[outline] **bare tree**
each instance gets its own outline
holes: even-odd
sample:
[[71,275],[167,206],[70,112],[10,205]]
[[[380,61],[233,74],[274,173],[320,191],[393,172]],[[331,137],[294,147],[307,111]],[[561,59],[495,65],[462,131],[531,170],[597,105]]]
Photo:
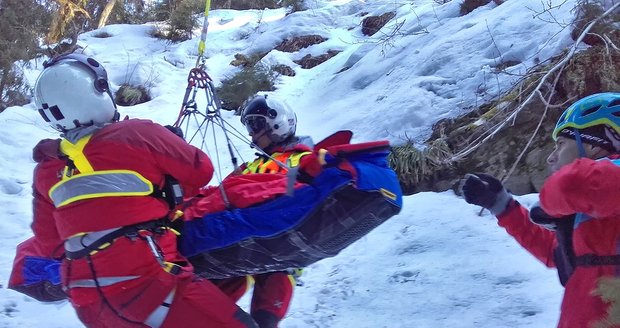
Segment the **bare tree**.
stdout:
[[99,17],[97,28],[101,28],[105,26],[114,7],[117,1],[118,0],[109,0],[106,4]]
[[[67,29],[82,24],[75,24],[75,20],[80,17],[90,19],[90,14],[86,11],[85,6],[87,4],[87,0],[55,0],[59,7],[52,21],[47,37],[47,41],[50,43],[55,43],[62,39],[67,33]],[[79,33],[75,31],[71,33]]]

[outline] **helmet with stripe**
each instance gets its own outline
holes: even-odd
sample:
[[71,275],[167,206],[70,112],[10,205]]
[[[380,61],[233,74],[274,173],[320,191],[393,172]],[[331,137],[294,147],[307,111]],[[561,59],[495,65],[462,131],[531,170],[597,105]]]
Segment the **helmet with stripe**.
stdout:
[[34,89],[34,99],[39,113],[52,128],[62,132],[83,126],[113,122],[118,119],[118,114],[112,94],[109,87],[107,73],[97,60],[82,54],[66,54],[51,59],[43,64],[45,68],[37,79]]
[[564,111],[557,122],[552,134],[553,139],[556,140],[563,130],[581,130],[599,125],[605,125],[614,130],[616,134],[620,134],[620,93],[607,92],[603,93],[594,94],[581,99],[574,103]]

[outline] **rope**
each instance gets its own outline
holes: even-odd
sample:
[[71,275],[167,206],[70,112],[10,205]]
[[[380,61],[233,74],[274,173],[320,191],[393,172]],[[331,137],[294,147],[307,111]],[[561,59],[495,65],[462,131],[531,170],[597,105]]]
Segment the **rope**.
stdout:
[[200,39],[198,47],[198,56],[195,67],[198,67],[203,57],[206,46],[206,40],[208,29],[209,21],[208,23],[208,18],[211,4],[211,0],[206,0],[205,4],[205,8],[203,25]]
[[[215,87],[211,78],[205,70],[205,60],[204,55],[209,22],[208,18],[211,4],[211,0],[206,0],[203,25],[198,48],[198,55],[195,67],[190,70],[187,81],[188,81],[179,114],[173,126],[182,128],[184,133],[189,144],[197,136],[202,138],[200,148],[205,150],[210,155],[206,142],[209,125],[213,124],[213,141],[215,144],[217,167],[215,174],[218,180],[223,199],[227,207],[229,207],[228,198],[223,188],[219,149],[217,143],[215,131],[216,126],[222,129],[228,150],[235,172],[238,168],[238,162],[235,153],[240,154],[240,153],[230,138],[229,134],[237,138],[257,150],[266,157],[271,159],[280,167],[286,169],[290,169],[287,165],[275,159],[250,141],[240,132],[222,118],[221,114],[221,101],[215,91]],[[196,102],[196,98],[198,89],[204,89],[207,102],[204,113],[199,110]],[[190,115],[194,122],[198,129],[187,139],[191,120]],[[197,116],[202,116],[202,121],[199,120]]]

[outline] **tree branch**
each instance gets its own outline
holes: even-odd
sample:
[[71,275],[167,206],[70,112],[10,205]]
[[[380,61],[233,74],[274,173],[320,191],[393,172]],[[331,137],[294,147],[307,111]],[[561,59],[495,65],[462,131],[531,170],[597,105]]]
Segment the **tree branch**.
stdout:
[[614,5],[598,17],[589,23],[583,31],[570,49],[567,55],[558,63],[551,68],[541,79],[534,90],[527,97],[510,115],[497,125],[489,135],[483,139],[459,152],[447,160],[450,162],[458,161],[471,153],[484,143],[493,137],[498,132],[509,122],[514,119],[537,94],[548,78],[555,72],[564,68],[564,67],[577,51],[579,45],[595,24],[608,15],[620,7],[620,2]]

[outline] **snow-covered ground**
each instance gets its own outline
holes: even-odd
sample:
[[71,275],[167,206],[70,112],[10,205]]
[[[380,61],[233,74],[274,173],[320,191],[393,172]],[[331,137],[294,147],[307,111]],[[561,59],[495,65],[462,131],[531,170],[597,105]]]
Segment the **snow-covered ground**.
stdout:
[[[355,131],[355,141],[388,139],[397,144],[408,138],[421,142],[428,137],[433,122],[463,113],[466,109],[494,98],[518,78],[514,75],[496,74],[494,67],[507,61],[520,62],[506,71],[516,75],[558,53],[571,44],[569,30],[561,26],[570,22],[575,1],[508,0],[498,7],[492,2],[466,16],[459,16],[459,0],[440,5],[434,0],[315,1],[310,1],[315,8],[285,16],[283,10],[248,11],[212,10],[206,51],[208,71],[216,83],[237,70],[229,64],[236,53],[250,54],[271,49],[288,37],[319,33],[329,40],[292,54],[273,50],[263,59],[266,64],[284,63],[296,69],[296,77],[281,77],[276,94],[289,100],[299,117],[298,134],[311,136],[317,141],[341,128]],[[305,270],[303,287],[297,288],[290,311],[280,327],[552,327],[557,321],[562,290],[554,271],[545,268],[516,244],[487,212],[478,217],[479,209],[466,203],[451,192],[422,193],[406,197],[402,212],[333,258],[316,263]],[[57,136],[38,116],[32,103],[22,107],[13,107],[0,114],[0,206],[4,213],[0,226],[0,327],[82,327],[69,303],[43,304],[5,288],[16,244],[30,236],[32,162],[30,149],[41,139]],[[175,45],[150,37],[151,25],[112,25],[102,29],[113,36],[99,39],[97,30],[80,36],[85,52],[101,61],[107,69],[113,89],[126,82],[152,85],[152,102],[120,109],[123,116],[148,118],[166,125],[176,121],[189,70],[195,65],[198,37]],[[390,11],[397,16],[372,38],[361,34],[363,14],[377,15]],[[307,71],[292,62],[307,54],[318,55],[337,49],[342,53]],[[231,171],[225,147],[209,146],[212,158],[221,157],[219,177]],[[234,140],[245,161],[252,158],[253,151],[241,141]],[[240,131],[244,131],[236,116],[224,111],[223,118]],[[33,83],[41,69],[41,59],[26,75]],[[520,197],[523,204],[532,203],[538,195]],[[241,304],[247,307],[247,296]]]

